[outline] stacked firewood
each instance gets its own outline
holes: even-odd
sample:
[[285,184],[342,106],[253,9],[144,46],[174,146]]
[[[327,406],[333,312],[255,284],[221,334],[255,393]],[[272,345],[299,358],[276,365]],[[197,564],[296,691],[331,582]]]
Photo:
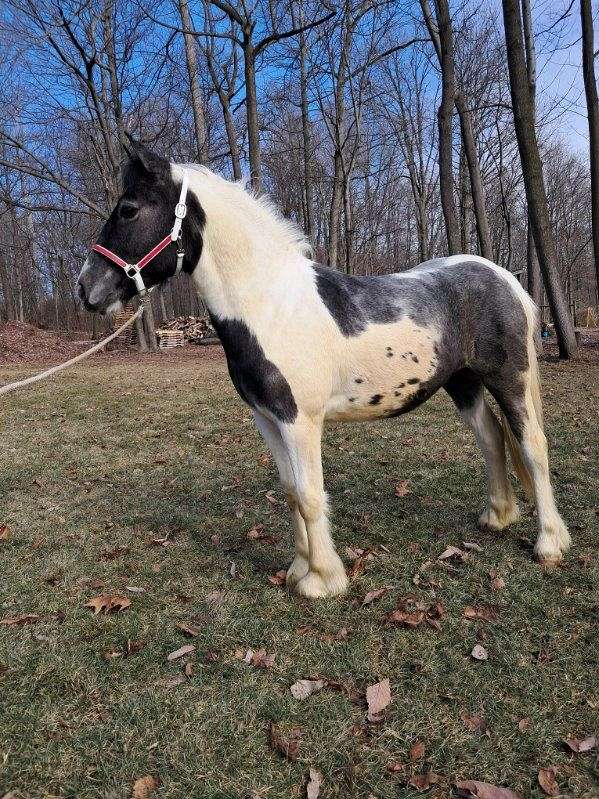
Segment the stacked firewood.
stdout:
[[173,338],[172,332],[177,331],[181,333],[185,343],[200,344],[205,344],[213,340],[218,341],[216,333],[209,321],[207,317],[183,316],[179,316],[161,325],[160,331],[157,330],[157,335],[160,333],[166,333],[165,338]]

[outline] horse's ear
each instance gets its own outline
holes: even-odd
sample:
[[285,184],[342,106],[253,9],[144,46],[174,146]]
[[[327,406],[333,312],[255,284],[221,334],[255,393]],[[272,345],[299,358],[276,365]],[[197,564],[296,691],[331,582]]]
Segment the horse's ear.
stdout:
[[170,174],[170,165],[168,161],[160,156],[154,153],[142,143],[136,140],[128,133],[126,133],[126,139],[123,143],[123,147],[129,158],[129,166],[137,167],[155,178]]

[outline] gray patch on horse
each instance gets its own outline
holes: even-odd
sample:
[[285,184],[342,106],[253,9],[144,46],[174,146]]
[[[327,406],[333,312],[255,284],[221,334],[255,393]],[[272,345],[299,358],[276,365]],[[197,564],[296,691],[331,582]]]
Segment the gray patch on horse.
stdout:
[[267,359],[256,337],[242,320],[221,318],[210,312],[210,319],[224,347],[230,376],[235,387],[242,399],[252,408],[260,406],[268,410],[279,420],[286,423],[293,423],[297,416],[297,406],[290,387],[287,381],[276,365]]

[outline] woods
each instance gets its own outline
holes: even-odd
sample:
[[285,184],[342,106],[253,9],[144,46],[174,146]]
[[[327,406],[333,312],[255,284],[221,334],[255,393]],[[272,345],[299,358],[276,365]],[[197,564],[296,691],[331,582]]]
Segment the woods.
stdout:
[[[592,10],[590,0],[581,0],[579,8],[565,1],[536,10],[527,0],[503,0],[503,19],[489,3],[407,0],[403,2],[345,0],[332,4],[292,1],[248,4],[235,0],[86,0],[83,4],[64,0],[5,0],[0,49],[0,93],[4,110],[0,131],[0,320],[18,320],[66,331],[91,330],[100,323],[79,306],[72,288],[88,247],[119,194],[119,178],[127,131],[172,160],[203,163],[232,179],[247,176],[255,190],[269,193],[285,215],[299,222],[313,242],[317,259],[348,273],[377,274],[404,270],[427,258],[458,252],[479,253],[514,272],[541,306],[545,322],[553,322],[563,358],[576,354],[575,328],[588,306],[596,306],[599,256],[599,129]],[[568,135],[568,120],[576,111],[564,89],[552,87],[550,76],[557,53],[576,53],[582,68],[589,142]],[[202,312],[184,275],[154,295],[155,321]],[[152,330],[139,337],[141,347],[155,347]]]

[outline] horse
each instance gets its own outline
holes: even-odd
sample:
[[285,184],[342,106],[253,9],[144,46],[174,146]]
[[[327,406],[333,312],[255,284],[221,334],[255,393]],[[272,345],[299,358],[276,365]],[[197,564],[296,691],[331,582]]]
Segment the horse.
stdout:
[[[570,545],[569,531],[557,510],[550,480],[547,444],[544,432],[535,341],[538,319],[533,301],[510,272],[487,260],[470,254],[441,257],[402,272],[378,276],[348,275],[314,262],[311,247],[298,226],[283,217],[267,198],[255,195],[242,184],[228,181],[203,166],[171,163],[132,139],[123,171],[123,192],[78,275],[78,292],[88,310],[104,313],[116,312],[139,291],[139,265],[144,261],[142,291],[169,279],[180,265],[195,283],[224,349],[230,376],[239,396],[247,403],[276,464],[291,514],[296,554],[285,577],[288,588],[304,598],[332,597],[346,591],[349,580],[330,533],[328,500],[324,488],[320,441],[324,422],[389,419],[414,409],[442,388],[449,394],[462,420],[473,432],[485,460],[488,489],[487,503],[478,525],[498,532],[520,518],[506,463],[506,440],[516,472],[526,491],[537,503],[539,533],[533,551],[542,564],[557,564]],[[174,218],[179,219],[178,248],[170,247],[169,230]],[[500,408],[501,424],[489,405],[485,388]]]

